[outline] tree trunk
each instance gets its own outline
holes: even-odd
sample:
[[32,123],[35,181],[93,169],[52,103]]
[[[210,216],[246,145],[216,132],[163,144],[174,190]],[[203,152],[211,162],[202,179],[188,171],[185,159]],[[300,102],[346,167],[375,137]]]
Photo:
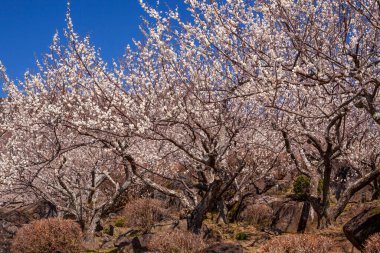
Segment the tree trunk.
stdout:
[[329,207],[330,202],[329,197],[330,193],[331,175],[332,171],[331,158],[331,154],[330,156],[331,151],[329,147],[328,150],[325,155],[324,160],[324,165],[323,182],[322,203],[322,211],[319,218],[319,223],[318,221],[319,228],[323,228],[328,226],[329,224],[330,226]]
[[216,222],[218,223],[221,218],[224,223],[224,224],[228,224],[228,220],[227,215],[228,211],[224,200],[223,198],[220,198],[217,203],[218,216]]
[[374,189],[371,199],[373,201],[379,199],[380,195],[380,191],[379,178],[377,177],[374,181]]
[[313,209],[317,215],[317,227],[318,229],[326,227],[329,223],[329,220],[327,216],[328,210],[325,210],[323,206],[319,197],[309,196],[308,199],[308,201],[311,205]]
[[219,197],[219,191],[224,187],[221,187],[221,181],[214,181],[210,186],[208,190],[205,194],[205,195],[201,201],[192,211],[190,215],[187,220],[188,225],[187,223],[188,230],[194,233],[199,234],[201,230],[202,225],[204,218],[208,212],[216,202]]
[[100,216],[99,214],[95,214],[93,217],[86,221],[84,221],[83,228],[84,239],[87,243],[91,243],[94,242],[94,238],[97,226],[99,224],[100,220]]
[[367,174],[349,186],[343,193],[336,206],[333,210],[331,214],[331,219],[336,220],[343,211],[347,205],[352,196],[357,192],[369,184],[373,181],[377,179],[377,178],[380,174],[380,172],[379,168]]
[[306,228],[307,222],[309,217],[311,204],[307,201],[304,201],[304,202],[302,210],[300,219],[297,230],[297,233],[304,233],[304,232]]

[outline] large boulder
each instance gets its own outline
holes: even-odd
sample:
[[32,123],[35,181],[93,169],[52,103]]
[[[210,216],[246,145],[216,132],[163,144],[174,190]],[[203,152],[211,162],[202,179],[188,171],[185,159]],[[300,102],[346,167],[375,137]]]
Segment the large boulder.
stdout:
[[[113,241],[113,246],[117,248],[119,250],[116,252],[132,252],[136,253],[145,252],[147,251],[147,243],[150,239],[151,238],[151,234],[145,234],[140,236],[136,236],[136,235],[139,231],[131,229],[125,233],[118,236],[114,242]],[[107,246],[109,246],[109,243],[107,243]]]
[[[305,202],[296,201],[289,198],[279,198],[279,199],[272,201],[268,203],[270,207],[274,210],[274,219],[271,226],[275,229],[285,233],[297,233],[297,232],[302,214],[303,209]],[[310,212],[308,218],[306,226],[306,231],[311,232],[315,226],[315,216],[311,207],[309,211]]]
[[380,232],[380,207],[369,207],[364,210],[353,218],[343,226],[343,230],[348,240],[359,250],[363,249],[363,244],[367,238],[371,235],[375,233]]

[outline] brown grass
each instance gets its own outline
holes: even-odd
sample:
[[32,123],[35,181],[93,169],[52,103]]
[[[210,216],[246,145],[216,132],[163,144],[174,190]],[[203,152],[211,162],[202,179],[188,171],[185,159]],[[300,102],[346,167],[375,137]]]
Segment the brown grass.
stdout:
[[126,205],[122,213],[125,218],[125,224],[130,227],[138,229],[145,233],[151,230],[155,223],[162,221],[165,217],[169,215],[167,211],[163,206],[162,202],[158,200],[147,198],[143,198],[141,199],[137,199],[130,202]]
[[46,219],[34,221],[29,224],[25,225],[17,231],[17,233],[12,243],[11,253],[77,253],[81,251],[82,247],[82,233],[79,225],[75,221],[55,218],[49,218],[51,219]]
[[297,234],[293,235],[285,235],[276,237],[268,241],[261,247],[259,252],[284,253],[313,253],[317,252],[320,253],[324,253],[333,252],[331,251],[337,244],[331,239],[327,237],[315,235],[301,234]]
[[262,204],[253,204],[244,209],[240,216],[239,220],[249,225],[252,225],[259,229],[270,226],[271,223],[274,215],[273,209],[270,207],[266,205]]
[[364,253],[380,253],[380,233],[377,233],[373,235],[369,237],[370,238],[366,240],[364,247]]
[[148,248],[154,252],[167,253],[192,253],[199,252],[204,249],[206,245],[202,239],[201,236],[193,234],[190,232],[178,230],[173,230],[173,231],[157,234],[154,235],[148,244]]

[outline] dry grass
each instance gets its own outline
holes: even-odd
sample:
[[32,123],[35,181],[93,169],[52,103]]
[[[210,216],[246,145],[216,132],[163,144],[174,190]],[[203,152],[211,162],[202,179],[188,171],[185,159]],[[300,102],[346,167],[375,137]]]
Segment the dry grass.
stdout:
[[244,222],[249,225],[252,225],[259,229],[270,226],[271,223],[273,219],[274,213],[272,208],[266,205],[262,204],[253,204],[244,209],[240,216],[239,220]]
[[369,237],[370,238],[366,240],[364,247],[364,253],[380,253],[380,233],[377,233],[373,235]]
[[82,247],[82,233],[79,225],[75,221],[55,218],[47,219],[34,221],[29,224],[25,225],[17,231],[17,233],[12,243],[11,253],[77,253],[81,251]]
[[169,215],[166,209],[162,207],[163,203],[158,200],[146,198],[141,199],[137,199],[130,202],[126,205],[122,213],[125,218],[125,225],[138,229],[145,233],[150,231],[154,225],[162,220]]
[[192,253],[199,252],[204,249],[206,245],[202,239],[201,236],[190,233],[190,232],[178,230],[167,232],[154,235],[148,244],[148,248],[154,252],[167,253]]
[[327,237],[315,235],[299,234],[293,235],[285,235],[276,237],[268,241],[260,247],[259,252],[284,253],[316,253],[314,252],[323,253],[327,253],[332,252],[333,248],[336,247],[336,243],[331,239]]

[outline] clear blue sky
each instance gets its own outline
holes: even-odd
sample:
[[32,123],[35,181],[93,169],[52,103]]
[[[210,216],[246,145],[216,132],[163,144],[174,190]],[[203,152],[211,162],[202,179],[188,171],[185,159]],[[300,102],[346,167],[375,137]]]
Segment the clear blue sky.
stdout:
[[[65,26],[66,0],[0,0],[0,59],[7,69],[9,76],[13,79],[22,78],[25,71],[35,69],[35,59],[41,59],[43,54],[48,52],[55,30],[61,34]],[[139,28],[141,21],[141,17],[145,15],[137,0],[71,0],[71,13],[75,29],[81,36],[89,34],[94,45],[102,50],[102,58],[110,62],[113,59],[117,59],[121,57],[127,44],[132,44],[132,38],[138,39],[142,38]],[[167,6],[174,7],[178,6],[180,10],[186,8],[182,0],[160,0],[160,6]],[[155,6],[157,0],[147,0],[145,1]],[[4,96],[1,89],[0,96]]]

